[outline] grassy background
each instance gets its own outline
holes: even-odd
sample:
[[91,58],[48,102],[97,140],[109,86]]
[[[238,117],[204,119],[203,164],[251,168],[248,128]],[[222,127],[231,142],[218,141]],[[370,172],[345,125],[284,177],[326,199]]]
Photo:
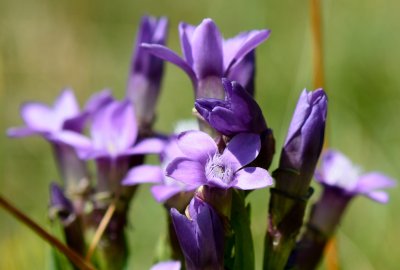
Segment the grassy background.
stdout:
[[[123,97],[134,37],[141,14],[165,15],[170,18],[169,46],[180,52],[177,25],[182,20],[196,25],[205,17],[213,18],[226,38],[249,29],[269,28],[273,30],[270,39],[257,50],[257,97],[269,124],[275,131],[278,153],[298,96],[302,88],[312,88],[309,1],[290,0],[286,1],[258,0],[251,1],[227,0],[155,0],[139,1],[13,0],[2,0],[0,4],[0,101],[1,115],[0,130],[21,124],[18,108],[23,101],[35,100],[51,103],[64,86],[73,87],[81,104],[95,91],[108,87],[112,89],[117,97]],[[395,178],[400,178],[400,124],[399,118],[400,96],[400,44],[398,11],[400,3],[394,0],[327,0],[323,2],[326,80],[326,87],[329,97],[329,118],[328,137],[330,145],[344,152],[367,170],[381,170]],[[342,269],[398,269],[398,243],[400,239],[399,190],[394,188],[390,192],[391,202],[386,207],[358,197],[352,204],[338,233],[339,252]],[[50,229],[47,212],[48,185],[57,175],[48,145],[38,137],[11,141],[4,134],[0,139],[0,192],[43,226]],[[49,252],[48,245],[0,209],[0,269],[44,269],[48,266]],[[152,255],[158,238],[164,231],[164,211],[150,196],[148,187],[143,187],[134,201],[131,213],[130,242],[132,253],[129,269],[148,269],[152,262]],[[171,131],[174,121],[189,117],[192,106],[192,92],[190,82],[183,72],[167,63],[162,95],[159,103],[157,127],[164,131]],[[268,189],[252,193],[253,210],[252,223],[256,249],[257,269],[261,268],[262,241],[266,225]]]

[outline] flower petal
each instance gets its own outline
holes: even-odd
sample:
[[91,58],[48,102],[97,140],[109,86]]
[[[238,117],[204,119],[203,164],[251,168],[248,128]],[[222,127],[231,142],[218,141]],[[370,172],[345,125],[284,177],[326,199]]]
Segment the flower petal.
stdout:
[[241,120],[241,118],[233,111],[227,108],[222,107],[214,108],[209,118],[209,124],[214,128],[224,135],[228,136],[232,136],[235,134],[244,132],[248,131],[245,125]]
[[199,131],[188,131],[180,134],[178,138],[178,145],[182,152],[189,158],[197,161],[203,164],[205,164],[209,157],[214,155],[218,151],[217,146],[213,139],[206,133]]
[[166,144],[165,140],[161,138],[147,138],[149,139],[144,139],[139,142],[133,147],[123,153],[128,154],[130,155],[133,154],[157,154],[162,152]]
[[105,89],[95,94],[90,97],[90,98],[87,102],[84,110],[89,113],[93,113],[101,109],[105,106],[113,101],[114,101],[114,99],[110,90],[109,89]]
[[193,34],[194,30],[195,32],[196,27],[182,22],[179,25],[179,31],[181,46],[182,51],[185,59],[187,63],[188,63],[190,67],[193,67],[193,62],[192,47],[191,42]]
[[177,158],[172,161],[166,168],[166,175],[171,177],[176,180],[184,183],[188,185],[195,186],[197,187],[202,185],[206,181],[204,164],[203,165],[197,161],[195,161],[185,158]]
[[377,172],[372,172],[363,175],[359,178],[356,189],[356,192],[361,193],[368,193],[372,191],[389,188],[396,186],[396,182],[392,179],[381,173]]
[[122,181],[122,185],[133,185],[143,183],[162,183],[164,177],[163,172],[160,166],[152,165],[142,165],[140,166],[136,166],[129,170],[127,174]]
[[21,115],[26,125],[31,128],[38,131],[49,131],[49,132],[61,129],[62,123],[55,115],[53,112],[53,110],[46,105],[41,103],[33,102],[29,102],[22,105],[21,111]]
[[[231,52],[232,58],[227,61],[226,62],[225,74],[228,74],[230,69],[236,63],[237,63],[250,52],[269,37],[271,31],[269,30],[254,30],[240,35],[240,39],[243,39],[242,44],[238,47],[236,52],[232,53]],[[239,40],[235,40],[236,43]]]
[[156,264],[151,267],[150,270],[180,270],[181,268],[181,263],[178,261],[164,261]]
[[258,155],[260,150],[261,144],[260,140],[259,135],[250,133],[242,133],[235,136],[231,139],[227,145],[222,155],[225,161],[229,161],[231,164],[231,168],[235,171],[253,161]]
[[71,131],[69,131],[65,130],[60,132],[54,133],[47,135],[47,138],[52,141],[63,143],[72,146],[76,151],[80,158],[85,159],[89,159],[89,156],[91,156],[95,150],[93,147],[93,144],[91,140],[85,136],[81,134]]
[[186,72],[192,81],[193,84],[196,85],[196,77],[193,70],[192,69],[183,59],[174,52],[168,48],[164,46],[156,44],[150,44],[144,43],[140,46],[152,54],[164,60],[172,63],[179,67],[185,72]]
[[57,118],[61,120],[64,119],[64,120],[70,118],[77,116],[80,112],[79,107],[72,89],[66,89],[62,91],[62,92],[56,100],[54,104],[54,112],[57,116]]
[[235,180],[236,180],[233,185],[233,187],[244,190],[257,189],[262,188],[273,185],[273,179],[267,170],[257,167],[247,167],[236,172],[235,176]]
[[364,195],[373,200],[379,203],[385,204],[389,201],[389,197],[387,193],[383,191],[372,191],[374,192],[369,192],[364,194]]
[[106,150],[112,155],[116,155],[125,151],[131,147],[135,141],[137,136],[137,132],[138,132],[133,108],[129,100],[121,101],[115,101],[110,103],[103,109],[99,111],[94,115],[91,129],[91,133],[96,149]]
[[192,42],[193,64],[193,69],[195,72],[198,79],[202,79],[208,76],[222,77],[223,73],[223,65],[222,42],[222,37],[217,27],[214,22],[210,19],[204,19],[200,25],[196,28],[193,34]]
[[[173,223],[176,232],[179,237],[179,243],[183,252],[184,252],[186,260],[196,258],[199,252],[199,248],[197,245],[198,240],[197,239],[195,231],[195,225],[193,221],[189,220],[186,216],[181,214],[174,208],[170,209],[170,213]],[[189,262],[192,264],[194,262]]]
[[7,136],[17,138],[29,136],[41,134],[43,133],[29,127],[16,127],[14,128],[9,128],[7,131]]
[[151,192],[153,196],[159,203],[163,203],[169,199],[173,196],[185,190],[183,188],[181,185],[156,185],[151,187]]

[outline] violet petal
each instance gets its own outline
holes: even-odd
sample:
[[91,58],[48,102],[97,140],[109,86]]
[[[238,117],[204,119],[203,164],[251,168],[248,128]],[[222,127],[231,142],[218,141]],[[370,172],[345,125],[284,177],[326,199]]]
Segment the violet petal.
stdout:
[[196,74],[198,79],[202,79],[208,76],[213,76],[222,77],[223,73],[223,65],[222,42],[222,37],[217,27],[214,22],[210,19],[204,19],[201,24],[197,27],[193,34],[192,41],[193,65],[193,69]]
[[273,183],[273,179],[266,169],[256,167],[248,167],[240,170],[235,173],[235,182],[233,186],[240,189],[244,190],[248,190],[264,188],[264,187],[271,186]]
[[196,161],[191,160],[187,158],[177,158],[172,161],[166,168],[166,175],[171,177],[175,179],[188,185],[194,186],[198,186],[202,185],[206,181],[204,165]]
[[161,168],[159,166],[151,165],[141,165],[139,166],[133,167],[133,168],[129,170],[127,174],[122,181],[123,186],[124,185],[133,185],[143,183],[162,183],[164,178],[163,172]]

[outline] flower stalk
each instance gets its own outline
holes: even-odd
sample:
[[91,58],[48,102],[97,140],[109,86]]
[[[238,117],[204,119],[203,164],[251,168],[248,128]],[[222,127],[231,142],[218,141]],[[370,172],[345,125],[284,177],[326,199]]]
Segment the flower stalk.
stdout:
[[46,231],[35,222],[11,204],[4,198],[0,194],[0,206],[5,210],[15,217],[19,221],[24,224],[32,230],[39,236],[66,256],[68,259],[80,269],[85,270],[96,270],[91,264],[87,262],[79,255],[74,251]]

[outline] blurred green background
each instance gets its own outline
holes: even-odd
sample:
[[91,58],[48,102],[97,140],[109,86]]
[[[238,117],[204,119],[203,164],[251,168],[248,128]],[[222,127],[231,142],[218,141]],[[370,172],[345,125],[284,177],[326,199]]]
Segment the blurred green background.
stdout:
[[[274,128],[278,154],[298,96],[303,88],[312,89],[311,45],[309,1],[290,0],[286,1],[259,0],[253,1],[225,0],[149,0],[145,1],[1,0],[0,5],[0,100],[1,116],[0,129],[4,134],[8,127],[22,125],[18,109],[22,102],[32,100],[52,103],[63,87],[72,86],[81,104],[94,92],[107,87],[111,88],[117,97],[123,97],[135,34],[140,16],[144,14],[165,15],[170,18],[169,46],[180,53],[177,25],[181,21],[197,24],[206,16],[214,19],[225,37],[231,37],[241,31],[264,28],[272,29],[271,38],[257,49],[257,66],[256,95],[270,127]],[[326,83],[329,100],[329,126],[327,132],[330,146],[341,150],[367,170],[380,170],[400,180],[400,123],[399,119],[400,97],[400,21],[398,17],[400,2],[395,0],[328,0],[322,2],[323,7]],[[386,207],[363,198],[357,198],[351,206],[338,233],[339,258],[342,269],[398,269],[398,243],[400,239],[400,202],[398,189],[389,190],[392,199]],[[0,139],[0,192],[41,225],[52,230],[47,215],[48,183],[58,177],[48,144],[39,138],[12,140],[3,135]],[[157,240],[165,228],[163,208],[152,199],[147,186],[140,189],[131,209],[129,235],[131,250],[130,269],[148,269],[151,264]],[[50,251],[48,244],[0,209],[0,269],[47,269]],[[157,127],[163,131],[171,131],[176,120],[191,117],[193,97],[190,83],[185,74],[174,66],[167,64],[163,90],[159,103]],[[252,222],[256,253],[257,269],[261,268],[261,258],[269,191],[265,189],[253,192],[250,197],[253,204]]]

